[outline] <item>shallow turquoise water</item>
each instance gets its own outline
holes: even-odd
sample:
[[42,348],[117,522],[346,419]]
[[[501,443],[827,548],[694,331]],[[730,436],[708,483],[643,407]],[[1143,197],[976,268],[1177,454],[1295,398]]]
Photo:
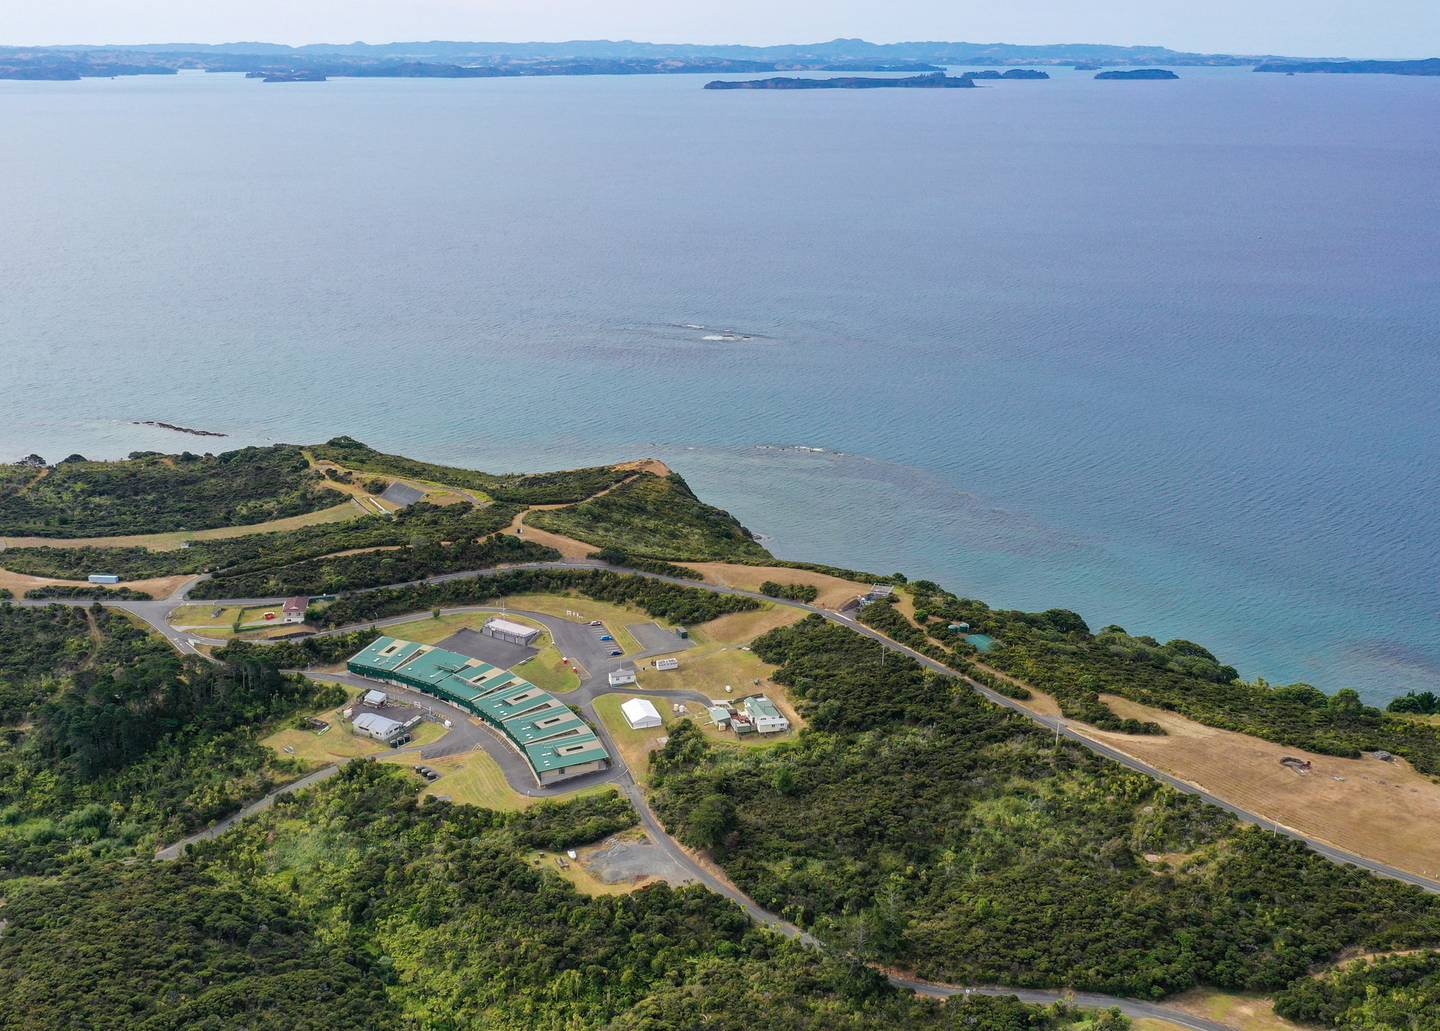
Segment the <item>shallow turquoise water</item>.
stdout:
[[385,449],[503,471],[658,454],[790,557],[921,575],[1003,606],[1076,608],[1094,625],[1201,641],[1247,674],[1357,688],[1371,700],[1440,684],[1440,353],[1440,118],[1440,81],[1380,77],[1278,77],[1197,69],[1176,83],[1098,83],[1081,75],[960,92],[705,93],[695,77],[345,81],[289,88],[222,76],[0,85],[0,346],[9,418],[0,421],[0,455],[115,456],[137,449],[218,446],[130,424],[149,418],[230,432],[229,444],[353,435]]

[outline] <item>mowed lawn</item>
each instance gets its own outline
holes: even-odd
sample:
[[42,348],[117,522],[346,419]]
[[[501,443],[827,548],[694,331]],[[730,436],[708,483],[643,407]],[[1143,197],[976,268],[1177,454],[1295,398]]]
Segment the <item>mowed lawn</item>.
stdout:
[[[654,659],[649,659],[640,667],[637,687],[641,689],[695,691],[711,699],[728,699],[733,705],[746,696],[762,694],[771,699],[790,721],[793,729],[784,733],[741,737],[712,725],[706,713],[690,703],[690,715],[708,736],[720,743],[745,747],[765,747],[792,738],[804,723],[786,689],[770,680],[775,668],[742,646],[721,644],[717,642],[672,654],[679,662],[679,669],[664,671],[653,669]],[[734,690],[725,692],[727,684]]]
[[[296,758],[318,765],[326,765],[374,755],[391,754],[394,750],[382,743],[371,738],[355,734],[337,709],[326,709],[309,714],[330,724],[324,732],[293,726],[278,730],[260,741],[284,756]],[[412,731],[411,745],[422,745],[432,743],[444,735],[445,729],[441,724],[427,720],[417,725]]]
[[482,748],[464,754],[427,761],[412,755],[396,755],[386,759],[407,766],[426,765],[442,774],[438,780],[426,784],[419,797],[434,796],[447,799],[457,804],[466,804],[498,811],[517,811],[545,801],[563,801],[586,795],[614,790],[605,784],[567,793],[557,792],[552,796],[530,796],[519,793],[510,787],[497,763]]

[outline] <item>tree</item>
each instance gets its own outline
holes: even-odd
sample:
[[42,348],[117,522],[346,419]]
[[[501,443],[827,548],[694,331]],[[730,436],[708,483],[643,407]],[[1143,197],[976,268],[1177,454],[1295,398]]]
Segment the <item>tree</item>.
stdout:
[[735,825],[735,813],[733,804],[727,796],[713,792],[699,801],[690,815],[689,832],[690,844],[703,848],[714,848],[720,845]]

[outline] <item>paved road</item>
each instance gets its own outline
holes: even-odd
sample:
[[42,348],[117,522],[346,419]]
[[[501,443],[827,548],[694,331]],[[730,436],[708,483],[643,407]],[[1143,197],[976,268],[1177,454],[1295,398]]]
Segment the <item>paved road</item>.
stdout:
[[[1035,722],[1092,751],[1188,794],[1195,795],[1245,821],[1301,842],[1333,862],[1350,865],[1440,894],[1440,880],[1418,875],[1342,849],[1279,824],[1069,728],[1062,719],[1039,714],[932,659],[889,638],[847,616],[813,604],[770,597],[752,591],[610,566],[591,559],[520,564],[489,569],[446,574],[411,583],[438,583],[489,576],[506,570],[603,568],[721,594],[740,596],[804,610],[845,626],[937,672],[958,679],[990,701]],[[199,654],[190,643],[190,636],[170,627],[165,616],[184,600],[193,582],[170,599],[153,601],[112,601],[109,606],[130,611],[150,624],[184,654]],[[281,598],[215,600],[215,606],[278,604]],[[18,601],[20,605],[67,604],[90,605],[90,599],[57,599],[45,601]],[[414,614],[366,624],[380,626],[414,620]]]
[[277,789],[242,809],[205,829],[157,851],[155,858],[164,861],[173,860],[179,857],[189,844],[217,837],[244,819],[269,809],[278,797],[308,788],[327,779],[339,771],[339,766],[334,765],[325,767]]
[[[613,570],[679,585],[794,607],[847,627],[939,673],[958,679],[987,699],[1101,755],[1226,810],[1241,819],[1295,839],[1333,861],[1348,864],[1434,892],[1440,892],[1440,882],[1341,850],[1252,813],[1108,746],[1071,730],[1061,719],[1043,716],[996,692],[842,614],[812,604],[769,597],[756,592],[628,569]],[[615,761],[610,771],[562,784],[567,791],[594,783],[616,783],[629,797],[647,831],[663,850],[707,886],[740,905],[754,920],[813,945],[813,937],[762,908],[694,860],[664,831],[629,772],[603,722],[595,717],[593,698],[610,690],[603,678],[612,668],[641,656],[618,658],[594,655],[577,635],[571,648],[589,673],[579,690],[566,697],[589,714]],[[988,986],[947,986],[891,974],[892,984],[939,997],[965,993],[1018,995],[1023,1001],[1045,1003],[1066,999],[1080,1005],[1104,1008],[1115,1007],[1132,1017],[1161,1019],[1198,1031],[1228,1031],[1230,1026],[1157,1004],[1100,995]],[[478,742],[500,763],[511,785],[526,795],[551,795],[552,790],[535,787],[522,758],[489,734]],[[110,603],[140,616],[171,640],[182,652],[195,653],[187,638],[165,623],[165,617],[179,602],[174,598],[163,601]],[[612,568],[596,562],[564,561],[517,565],[507,569],[541,569]],[[419,582],[434,583],[492,575],[502,570],[493,569],[447,574]],[[217,599],[215,605],[270,604],[280,599]],[[546,623],[555,632],[568,623],[542,614],[523,613]],[[415,614],[364,624],[382,626],[414,620]],[[219,833],[252,810],[246,810],[204,834]],[[471,611],[499,611],[495,606],[474,606]],[[687,692],[662,692],[690,696],[700,701],[704,697]],[[89,604],[80,600],[68,600],[72,604]]]

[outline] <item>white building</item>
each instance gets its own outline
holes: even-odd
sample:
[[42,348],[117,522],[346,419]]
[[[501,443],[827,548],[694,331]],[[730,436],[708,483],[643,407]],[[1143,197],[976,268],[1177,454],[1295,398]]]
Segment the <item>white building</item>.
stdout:
[[656,670],[665,671],[674,670],[679,667],[679,662],[678,658],[671,657],[665,658],[657,659],[655,663]]
[[295,597],[287,598],[283,604],[282,615],[282,622],[287,624],[304,622],[309,604],[309,598],[305,596],[297,596]]
[[388,700],[388,696],[385,692],[373,689],[366,692],[362,699],[363,704],[374,707],[379,707],[385,705]]
[[483,634],[504,641],[525,646],[530,646],[542,631],[533,627],[497,617],[489,620],[482,629]]
[[352,731],[363,736],[367,736],[386,744],[396,744],[405,734],[404,724],[375,713],[366,713],[359,714],[352,722]]
[[627,722],[632,729],[641,729],[658,728],[662,726],[662,719],[655,707],[650,701],[639,698],[632,698],[621,704],[621,708]]
[[755,696],[745,699],[743,704],[746,712],[754,726],[756,731],[761,734],[783,732],[790,729],[790,722],[766,696]]
[[608,675],[608,681],[611,686],[619,686],[637,683],[637,672],[632,668],[623,668],[612,671]]

